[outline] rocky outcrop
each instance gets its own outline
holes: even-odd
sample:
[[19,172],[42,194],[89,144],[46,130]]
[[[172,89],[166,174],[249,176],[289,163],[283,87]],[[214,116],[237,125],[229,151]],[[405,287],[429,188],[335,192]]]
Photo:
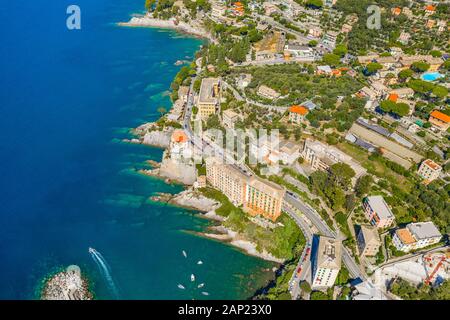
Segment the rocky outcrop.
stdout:
[[118,23],[119,26],[134,27],[153,27],[160,28],[173,29],[201,37],[206,38],[212,39],[211,35],[201,26],[199,22],[193,21],[189,24],[185,22],[176,20],[177,19],[172,18],[168,20],[157,19],[152,17],[149,13],[148,15],[135,16],[130,19],[130,21]]
[[71,266],[64,271],[58,273],[48,279],[45,284],[41,296],[41,300],[92,300],[93,296],[89,289],[88,281],[83,277],[78,267],[76,266]]
[[167,151],[165,151],[161,165],[159,169],[159,176],[173,180],[181,183],[187,185],[193,185],[196,180],[196,168],[194,164],[184,163],[180,161],[166,156]]
[[147,145],[163,148],[168,148],[170,144],[170,140],[173,130],[157,131],[156,129],[155,131],[151,131],[146,133],[145,134],[142,138],[142,139],[141,143]]
[[163,160],[158,168],[147,170],[144,169],[139,171],[143,174],[157,177],[167,179],[167,183],[172,181],[186,185],[193,185],[196,180],[197,174],[195,165],[190,163],[184,163],[176,159],[173,159],[167,156],[168,152],[169,151],[165,150],[163,156]]
[[220,203],[204,196],[201,193],[191,189],[188,189],[178,194],[169,200],[169,203],[177,205],[183,207],[191,208],[203,212],[209,212],[214,210],[220,206]]

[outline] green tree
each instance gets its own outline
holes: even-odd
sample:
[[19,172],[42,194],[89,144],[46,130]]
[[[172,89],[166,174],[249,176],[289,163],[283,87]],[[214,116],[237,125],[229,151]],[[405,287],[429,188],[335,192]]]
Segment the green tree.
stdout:
[[428,63],[420,61],[416,61],[418,62],[414,62],[411,66],[411,69],[417,72],[422,73],[426,71],[430,68],[430,65]]
[[337,66],[340,62],[340,57],[337,55],[332,53],[328,53],[323,56],[323,62],[328,65],[333,66]]
[[448,89],[442,86],[435,86],[432,91],[433,95],[434,95],[440,99],[441,99],[445,98],[448,94]]
[[344,44],[340,44],[336,46],[336,47],[333,51],[334,54],[339,56],[343,58],[348,51],[348,50],[347,46]]
[[371,186],[373,183],[373,179],[371,175],[364,175],[358,179],[355,186],[355,190],[356,194],[358,197],[362,197],[369,193]]
[[370,62],[366,67],[366,71],[370,74],[373,74],[377,72],[378,70],[382,69],[382,65],[378,63],[374,62]]
[[312,40],[308,42],[308,46],[312,47],[316,47],[318,45],[318,41],[316,40]]
[[413,71],[410,69],[405,69],[403,70],[398,73],[398,77],[402,80],[405,80],[409,78],[413,75]]

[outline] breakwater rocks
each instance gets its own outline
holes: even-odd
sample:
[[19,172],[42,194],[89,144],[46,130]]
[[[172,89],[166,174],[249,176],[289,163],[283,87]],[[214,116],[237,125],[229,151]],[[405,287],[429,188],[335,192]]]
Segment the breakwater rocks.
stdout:
[[57,273],[49,278],[44,284],[41,295],[41,300],[92,300],[93,296],[89,288],[88,280],[83,277],[78,266],[71,266],[63,271]]

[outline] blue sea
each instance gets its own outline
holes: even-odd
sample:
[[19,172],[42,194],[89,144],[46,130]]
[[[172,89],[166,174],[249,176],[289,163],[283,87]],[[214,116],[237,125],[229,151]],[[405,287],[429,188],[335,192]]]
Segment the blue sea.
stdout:
[[[74,264],[79,265],[89,278],[98,299],[115,299],[106,280],[88,251],[91,246],[101,253],[109,266],[120,299],[241,299],[250,297],[272,274],[264,269],[273,268],[273,264],[245,255],[233,247],[194,235],[192,231],[203,231],[210,223],[195,212],[152,202],[147,199],[156,192],[180,192],[182,187],[137,174],[136,169],[146,167],[146,159],[161,161],[162,151],[144,146],[121,143],[121,139],[129,136],[129,129],[160,117],[156,111],[159,106],[171,107],[167,92],[174,76],[180,67],[173,64],[178,60],[192,59],[203,41],[171,31],[141,28],[124,28],[114,25],[120,21],[127,21],[132,13],[142,12],[144,0],[43,0],[39,1],[4,1],[0,9],[0,29],[2,43],[0,49],[0,299],[35,299],[41,280],[59,268]],[[75,2],[81,9],[81,30],[66,29],[67,7]],[[201,290],[211,294],[204,297],[197,288],[197,283],[206,283]],[[191,283],[190,274],[195,274],[196,280]],[[177,284],[183,284],[187,289],[180,290]],[[186,250],[187,258],[182,255],[182,250]]]

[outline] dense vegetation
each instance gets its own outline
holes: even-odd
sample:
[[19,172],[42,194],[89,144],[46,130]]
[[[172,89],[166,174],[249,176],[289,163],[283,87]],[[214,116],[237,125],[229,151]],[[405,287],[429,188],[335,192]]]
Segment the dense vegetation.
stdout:
[[390,286],[390,291],[394,294],[400,297],[405,300],[450,300],[450,281],[445,281],[439,286],[435,288],[427,285],[423,284],[419,286],[415,286],[404,280],[399,278]]
[[300,253],[305,244],[305,240],[300,230],[294,221],[283,213],[278,220],[282,226],[275,227],[274,229],[266,229],[250,221],[249,216],[240,208],[235,207],[228,199],[225,195],[218,191],[210,188],[204,188],[200,191],[206,196],[215,199],[221,202],[222,206],[216,210],[216,213],[227,218],[223,225],[242,234],[247,240],[257,243],[257,249],[261,251],[265,250],[276,257],[289,260]]

